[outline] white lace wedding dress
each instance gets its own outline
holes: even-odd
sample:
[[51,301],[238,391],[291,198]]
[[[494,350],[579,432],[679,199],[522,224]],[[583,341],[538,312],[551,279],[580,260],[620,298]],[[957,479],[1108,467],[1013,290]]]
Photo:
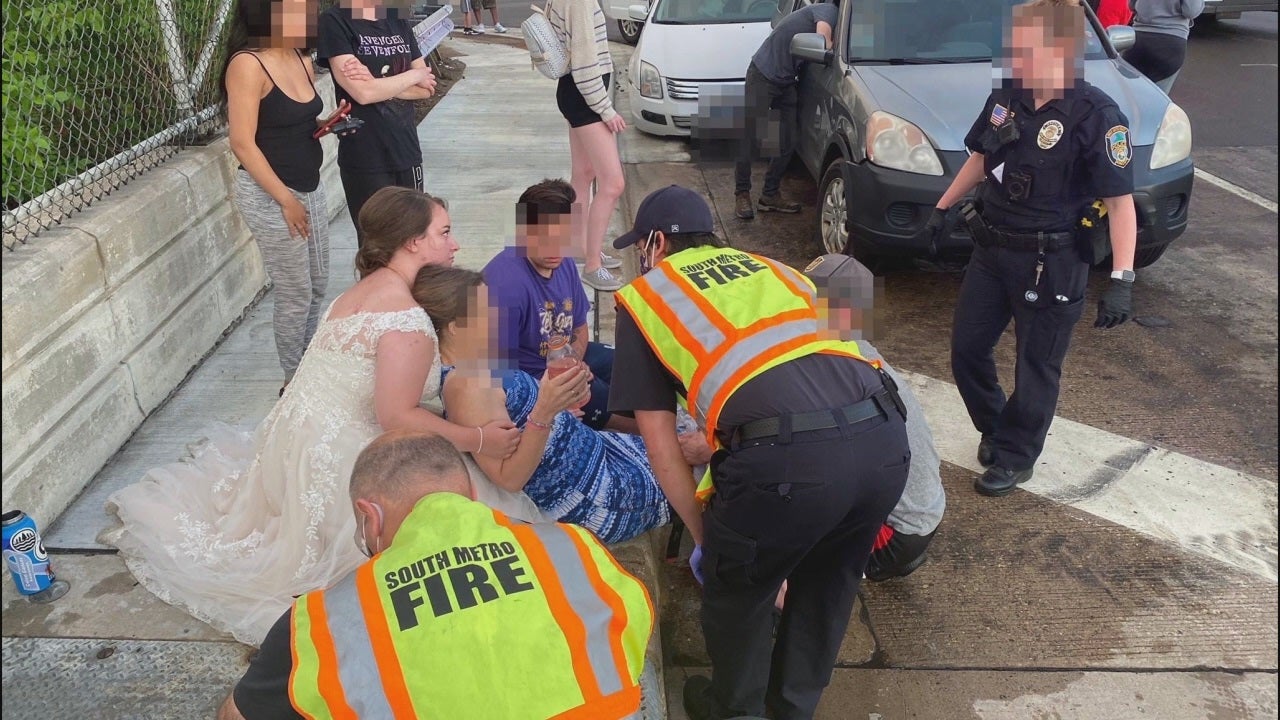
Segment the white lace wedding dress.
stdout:
[[[142,480],[115,493],[107,501],[107,512],[117,514],[122,524],[102,532],[100,542],[116,546],[134,576],[152,593],[243,642],[256,646],[297,595],[326,586],[348,573],[364,560],[354,541],[356,526],[348,495],[349,474],[359,452],[382,431],[373,409],[374,367],[378,339],[389,331],[420,332],[436,340],[436,332],[424,311],[418,308],[396,312],[365,313],[329,320],[326,312],[285,394],[252,434],[217,425],[182,462],[151,470]],[[523,519],[532,504],[527,498],[497,492],[481,474],[477,495],[484,501]],[[437,398],[441,377],[438,349],[422,395],[425,402]]]

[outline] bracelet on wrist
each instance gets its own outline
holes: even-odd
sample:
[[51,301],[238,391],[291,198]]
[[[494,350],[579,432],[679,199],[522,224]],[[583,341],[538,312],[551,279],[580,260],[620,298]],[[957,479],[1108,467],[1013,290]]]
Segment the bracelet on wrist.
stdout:
[[484,440],[483,429],[481,426],[477,426],[476,428],[479,433],[480,437],[479,445],[474,454],[479,454],[482,452]]
[[526,419],[526,424],[542,430],[551,430],[551,424],[542,422],[534,419],[531,416]]

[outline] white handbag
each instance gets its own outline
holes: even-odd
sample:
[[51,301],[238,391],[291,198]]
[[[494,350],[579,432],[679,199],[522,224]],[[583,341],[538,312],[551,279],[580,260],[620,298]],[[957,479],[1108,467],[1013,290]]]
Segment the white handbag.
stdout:
[[531,5],[532,15],[521,24],[521,30],[531,57],[533,67],[546,77],[555,80],[569,73],[569,54],[543,10],[535,5]]

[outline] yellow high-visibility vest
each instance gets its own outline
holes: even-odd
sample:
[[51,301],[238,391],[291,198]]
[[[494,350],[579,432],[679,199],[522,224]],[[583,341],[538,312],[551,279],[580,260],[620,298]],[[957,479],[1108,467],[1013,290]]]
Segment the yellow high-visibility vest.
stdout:
[[294,604],[291,632],[293,667],[289,684],[292,706],[306,718],[350,718],[532,720],[622,719],[640,709],[639,679],[655,615],[645,586],[621,568],[599,541],[585,529],[565,524],[526,524],[454,493],[435,493],[420,500],[397,533],[394,544],[329,589],[306,594]]
[[[878,368],[880,364],[860,358],[855,344],[820,337],[814,285],[808,278],[786,265],[764,257],[729,248],[702,247],[685,250],[664,259],[649,272],[617,291],[618,302],[629,312],[659,360],[685,387],[688,395],[680,401],[707,432],[707,441],[713,448],[719,446],[715,433],[722,409],[733,392],[759,374],[788,361],[816,353],[844,355],[868,362]],[[699,486],[698,497],[705,501],[713,491],[709,472]]]

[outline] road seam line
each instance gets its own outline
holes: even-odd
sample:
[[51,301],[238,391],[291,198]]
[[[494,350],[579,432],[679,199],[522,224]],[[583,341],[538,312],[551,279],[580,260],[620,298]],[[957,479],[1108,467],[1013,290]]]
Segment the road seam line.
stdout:
[[1224,179],[1196,167],[1194,171],[1195,176],[1252,203],[1260,206],[1272,213],[1278,213],[1277,203],[1269,200],[1255,193]]

